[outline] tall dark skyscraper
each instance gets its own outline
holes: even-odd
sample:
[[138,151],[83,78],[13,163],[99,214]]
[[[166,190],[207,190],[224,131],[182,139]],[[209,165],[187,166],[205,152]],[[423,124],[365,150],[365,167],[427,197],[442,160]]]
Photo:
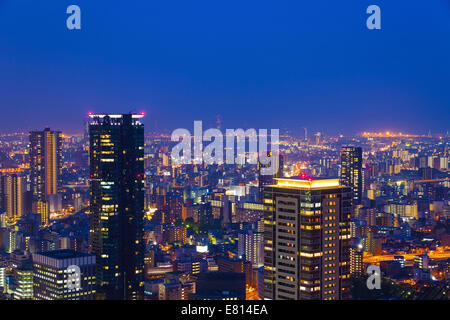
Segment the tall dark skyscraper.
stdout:
[[351,187],[353,190],[353,204],[357,205],[361,203],[363,192],[363,186],[362,163],[362,151],[361,147],[346,146],[341,149],[341,165],[340,174],[341,184]]
[[52,131],[48,128],[42,131],[34,131],[29,133],[30,149],[30,158],[31,180],[32,199],[33,209],[34,213],[40,213],[42,217],[42,224],[47,225],[49,221],[49,212],[58,210],[58,193],[62,185],[62,144],[61,133],[58,131]]
[[89,133],[90,139],[90,190],[91,194],[90,239],[90,252],[96,255],[96,270],[97,294],[98,298],[134,300],[143,298],[144,280],[144,204],[144,127],[140,120],[144,115],[131,114],[115,115],[90,115]]
[[264,223],[265,227],[264,238],[264,298],[274,300],[340,300],[349,298],[350,259],[349,254],[351,203],[351,188],[340,185],[339,179],[289,178],[276,178],[274,184],[264,187]]
[[0,176],[0,201],[4,201],[0,205],[6,212],[7,216],[7,222],[11,224],[15,223],[26,213],[25,206],[25,200],[26,196],[25,189],[25,179],[17,174],[7,174],[3,176]]

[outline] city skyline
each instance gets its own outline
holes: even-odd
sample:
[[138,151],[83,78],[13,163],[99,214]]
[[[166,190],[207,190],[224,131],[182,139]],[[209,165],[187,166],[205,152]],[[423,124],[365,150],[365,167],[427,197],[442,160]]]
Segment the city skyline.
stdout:
[[[291,0],[230,1],[64,1],[0,0],[0,301],[89,300],[144,300],[150,314],[161,311],[165,317],[206,316],[277,317],[277,300],[291,300],[291,305],[282,304],[280,312],[309,305],[307,300],[353,300],[351,307],[363,300],[450,300],[450,40],[450,0],[424,1],[353,0],[308,2]],[[185,301],[166,305],[167,300]]]
[[[94,299],[137,300],[273,300],[412,299],[449,299],[450,237],[447,229],[450,222],[448,136],[439,138],[367,132],[361,137],[330,137],[314,134],[306,138],[286,135],[279,151],[278,170],[271,175],[263,174],[266,164],[178,164],[171,156],[171,140],[169,135],[144,135],[143,114],[89,114],[89,137],[67,136],[49,128],[24,135],[0,135],[0,300],[90,300]],[[33,188],[36,178],[46,177],[43,188]],[[61,181],[55,171],[59,162],[62,170]],[[38,206],[34,205],[41,195],[45,195]]]
[[[308,139],[314,140],[318,134],[323,137],[362,137],[397,138],[402,137],[406,138],[421,137],[426,137],[441,138],[449,136],[450,130],[433,131],[430,129],[413,129],[405,131],[394,129],[377,129],[366,131],[364,129],[352,132],[350,131],[327,132],[325,128],[314,128],[303,126],[290,129],[284,128],[279,128],[281,134],[287,134],[296,137],[303,138],[305,127],[308,131]],[[4,136],[18,134],[28,135],[31,132],[38,130],[53,129],[54,128],[64,136],[81,136],[85,135],[85,124],[82,123],[76,131],[60,129],[61,126],[37,125],[33,126],[29,129],[14,130],[0,131],[0,135]],[[193,132],[194,128],[193,122],[190,123],[186,122],[186,126],[182,128],[168,127],[160,128],[158,123],[146,125],[145,130],[145,134],[152,134],[170,136],[173,131],[177,129],[186,129]],[[241,129],[245,130],[254,128],[250,127],[238,126],[225,126],[222,121],[221,128],[224,134],[227,129],[234,130]],[[214,119],[207,119],[205,127],[203,133],[208,129],[213,128],[217,128],[217,124]],[[143,111],[139,112],[119,113],[115,114],[146,114],[142,122],[145,123],[145,119],[149,116]],[[89,117],[89,112],[81,121],[86,121]],[[113,114],[106,112],[94,112],[97,114]],[[203,120],[194,120],[198,122]],[[270,130],[270,125],[267,129]]]

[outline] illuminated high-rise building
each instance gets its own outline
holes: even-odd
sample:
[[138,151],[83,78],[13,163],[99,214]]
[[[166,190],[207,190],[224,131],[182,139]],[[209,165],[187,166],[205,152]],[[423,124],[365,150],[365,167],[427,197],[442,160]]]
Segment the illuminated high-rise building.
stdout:
[[6,212],[7,218],[7,222],[10,224],[15,224],[25,213],[25,200],[26,194],[25,183],[24,178],[15,174],[8,174],[0,177],[1,191],[2,193],[3,207]]
[[14,277],[14,300],[31,300],[33,297],[33,272],[31,255],[27,252],[19,251],[15,251],[10,254],[10,258],[12,266]]
[[365,251],[375,256],[381,254],[382,252],[382,245],[384,241],[383,237],[378,235],[374,234],[374,231],[369,229],[367,233],[367,235],[363,242],[364,247],[364,251]]
[[56,250],[32,254],[33,266],[33,300],[94,300],[95,296],[95,256],[87,253],[67,249],[63,250]]
[[42,131],[34,131],[29,133],[30,147],[30,161],[31,177],[32,205],[34,213],[39,213],[42,217],[42,224],[45,225],[49,223],[49,211],[53,210],[57,211],[58,194],[62,185],[62,140],[60,131],[52,131],[48,128]]
[[6,291],[6,268],[4,263],[0,263],[0,289],[4,291]]
[[350,274],[361,275],[363,274],[363,251],[361,246],[353,246],[351,247],[350,248]]
[[178,242],[182,243],[186,243],[186,227],[184,226],[172,226],[164,230],[163,235],[163,239],[170,243]]
[[315,134],[315,145],[320,145],[321,141],[321,133],[319,132]]
[[90,205],[90,249],[97,259],[96,277],[98,298],[115,299],[142,299],[144,290],[144,178],[144,126],[140,121],[143,115],[130,114],[116,115],[90,115],[90,190],[91,194]]
[[264,247],[264,298],[275,300],[339,300],[348,298],[349,292],[350,259],[349,252],[351,203],[352,195],[351,188],[341,185],[339,179],[292,178],[275,178],[275,184],[264,187],[265,224]]
[[362,163],[362,151],[361,147],[346,146],[342,148],[341,153],[341,165],[340,174],[341,184],[351,187],[353,190],[353,204],[357,205],[361,203],[363,192],[363,186]]
[[247,261],[253,262],[253,265],[260,266],[263,264],[263,232],[256,232],[250,229],[251,230],[243,231],[238,233],[238,255],[243,257]]

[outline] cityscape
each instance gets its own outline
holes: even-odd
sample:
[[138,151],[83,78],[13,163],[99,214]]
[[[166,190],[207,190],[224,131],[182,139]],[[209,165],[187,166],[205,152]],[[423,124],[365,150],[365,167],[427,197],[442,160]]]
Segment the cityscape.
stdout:
[[[364,132],[356,136],[328,136],[323,133],[310,134],[305,126],[302,136],[281,133],[277,152],[270,155],[280,163],[271,175],[260,174],[265,164],[173,164],[171,152],[175,143],[169,135],[145,131],[142,122],[144,114],[90,114],[85,117],[84,134],[68,135],[50,128],[23,133],[1,134],[0,139],[1,205],[1,243],[0,285],[2,299],[69,300],[111,299],[116,300],[237,300],[450,299],[450,266],[449,135],[418,135],[389,132]],[[371,290],[366,286],[368,266],[380,267],[380,288]],[[72,280],[76,270],[69,270],[72,265],[78,266],[78,281]],[[223,124],[217,116],[217,129]]]
[[59,300],[140,301],[167,315],[209,317],[225,315],[274,317],[276,304],[285,312],[283,299],[297,308],[303,303],[356,304],[366,301],[411,301],[450,300],[450,141],[449,114],[450,92],[450,6],[447,0],[425,5],[420,1],[303,2],[299,1],[152,1],[119,2],[78,0],[70,1],[0,1],[0,65],[0,304]]

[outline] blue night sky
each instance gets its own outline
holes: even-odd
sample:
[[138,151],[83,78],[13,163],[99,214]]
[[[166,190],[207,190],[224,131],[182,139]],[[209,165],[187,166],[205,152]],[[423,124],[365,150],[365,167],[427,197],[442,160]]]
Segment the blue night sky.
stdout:
[[[325,1],[273,0],[118,1],[88,0],[0,0],[0,132],[19,130],[42,129],[45,125],[70,133],[82,132],[83,119],[88,111],[119,113],[147,111],[145,125],[152,130],[156,120],[159,128],[169,131],[179,127],[192,129],[194,120],[203,120],[205,130],[213,125],[217,114],[222,114],[224,128],[285,128],[299,131],[304,126],[327,133],[356,133],[362,130],[399,130],[412,133],[443,132],[449,129],[450,87],[450,0],[357,0]],[[82,30],[72,32],[66,28],[66,8],[72,4],[80,5],[82,13]],[[382,30],[367,30],[365,9],[372,4],[380,5],[382,14]]]

